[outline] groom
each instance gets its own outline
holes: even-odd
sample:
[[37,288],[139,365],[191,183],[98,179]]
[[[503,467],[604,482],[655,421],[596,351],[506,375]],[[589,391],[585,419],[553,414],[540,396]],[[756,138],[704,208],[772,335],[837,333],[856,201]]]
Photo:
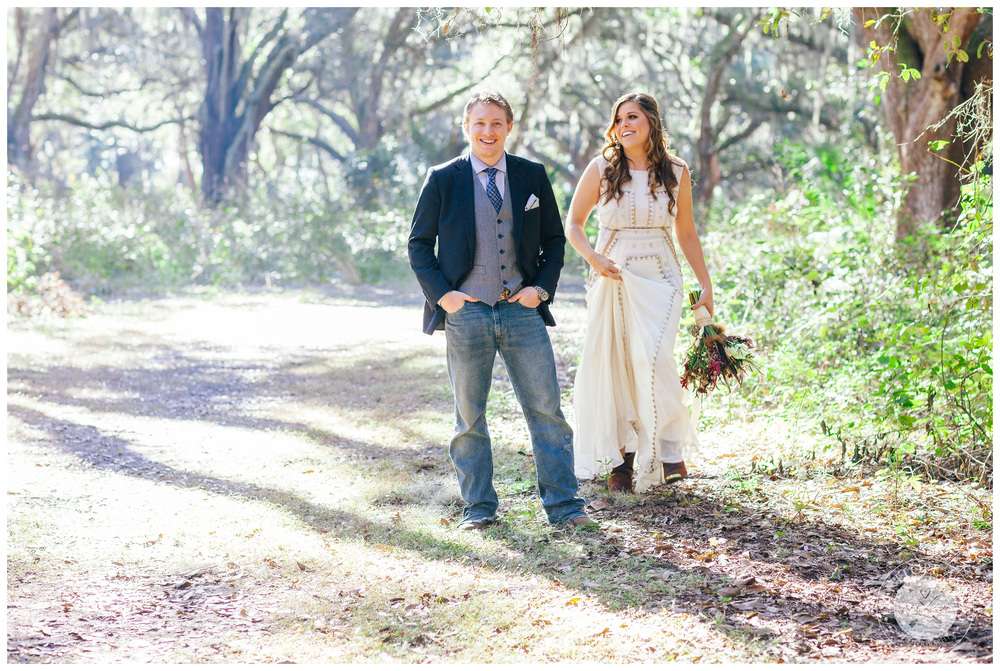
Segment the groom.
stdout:
[[495,521],[498,499],[493,483],[493,461],[485,413],[496,353],[500,354],[528,425],[532,442],[540,496],[550,523],[576,525],[593,523],[584,511],[573,466],[572,430],[563,417],[552,348],[545,327],[555,325],[549,308],[563,262],[565,239],[560,215],[545,169],[539,164],[504,153],[505,140],[512,129],[513,111],[508,101],[494,90],[474,94],[465,107],[462,127],[472,152],[429,170],[414,212],[408,247],[409,261],[425,296],[424,333],[445,330],[448,367],[456,405],[456,431],[449,449],[465,504],[459,530],[479,530]]

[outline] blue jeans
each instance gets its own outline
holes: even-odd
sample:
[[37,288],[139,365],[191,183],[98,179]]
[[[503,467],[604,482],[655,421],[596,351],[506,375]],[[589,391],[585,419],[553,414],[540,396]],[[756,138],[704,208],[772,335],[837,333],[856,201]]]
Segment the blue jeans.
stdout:
[[543,321],[537,310],[520,304],[501,301],[492,307],[480,302],[468,302],[457,312],[446,316],[447,361],[456,403],[456,432],[450,444],[450,453],[465,503],[462,522],[494,519],[499,501],[493,483],[493,459],[485,415],[496,353],[500,355],[525,416],[531,437],[540,497],[550,523],[557,524],[584,514],[584,500],[576,496],[578,484],[574,471],[572,430],[562,415],[553,351]]

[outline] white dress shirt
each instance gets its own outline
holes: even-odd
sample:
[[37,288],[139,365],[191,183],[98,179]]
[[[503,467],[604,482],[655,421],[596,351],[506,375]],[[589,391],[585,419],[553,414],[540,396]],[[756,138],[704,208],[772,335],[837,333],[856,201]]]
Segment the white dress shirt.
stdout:
[[498,169],[494,180],[502,199],[504,193],[506,174],[506,152],[504,152],[496,164],[492,166],[488,165],[474,154],[470,152],[470,159],[474,172],[483,188],[486,189],[488,182],[488,175],[486,170],[491,167]]

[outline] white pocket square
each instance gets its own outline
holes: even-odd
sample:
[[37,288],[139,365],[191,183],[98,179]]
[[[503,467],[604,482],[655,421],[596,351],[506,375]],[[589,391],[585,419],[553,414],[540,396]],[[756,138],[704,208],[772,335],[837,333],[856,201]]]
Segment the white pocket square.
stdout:
[[539,200],[535,194],[531,194],[528,199],[525,207],[525,211],[531,210],[539,207]]

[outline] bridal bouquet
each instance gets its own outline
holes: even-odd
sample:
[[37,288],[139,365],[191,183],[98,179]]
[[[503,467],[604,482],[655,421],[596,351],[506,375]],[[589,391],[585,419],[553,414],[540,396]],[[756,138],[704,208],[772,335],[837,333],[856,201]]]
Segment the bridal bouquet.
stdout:
[[[750,337],[726,334],[723,326],[712,322],[712,318],[705,307],[700,307],[694,311],[696,319],[695,340],[689,349],[684,363],[681,384],[684,388],[694,387],[694,392],[698,394],[706,394],[717,387],[721,380],[731,393],[733,381],[738,386],[748,371],[759,371],[759,367],[754,358],[754,343]],[[700,297],[700,290],[688,294],[692,306]]]

